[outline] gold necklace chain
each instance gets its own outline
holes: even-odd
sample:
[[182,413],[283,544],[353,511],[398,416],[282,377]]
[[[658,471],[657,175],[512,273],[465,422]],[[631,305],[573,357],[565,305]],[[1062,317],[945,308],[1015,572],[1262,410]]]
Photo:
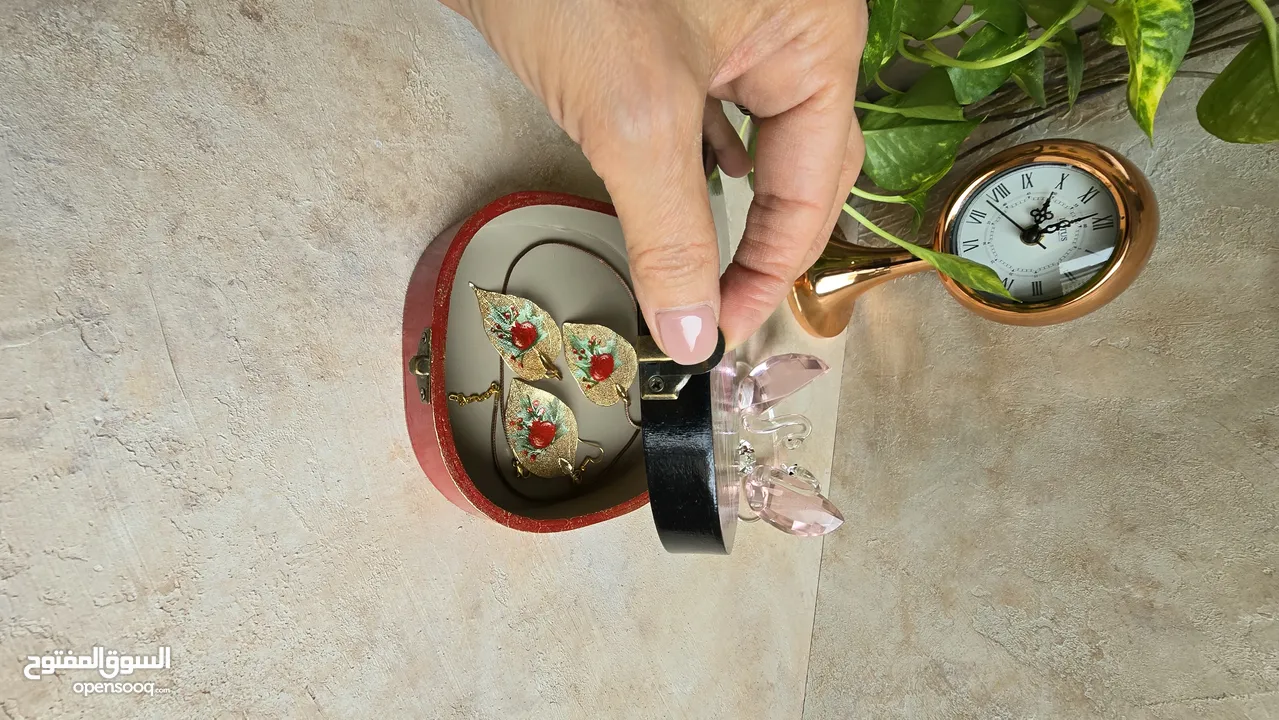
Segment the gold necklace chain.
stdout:
[[490,385],[488,389],[480,393],[470,394],[466,394],[455,392],[448,394],[448,399],[460,406],[465,406],[471,403],[485,401],[497,395],[501,392],[501,386],[497,381],[493,381]]

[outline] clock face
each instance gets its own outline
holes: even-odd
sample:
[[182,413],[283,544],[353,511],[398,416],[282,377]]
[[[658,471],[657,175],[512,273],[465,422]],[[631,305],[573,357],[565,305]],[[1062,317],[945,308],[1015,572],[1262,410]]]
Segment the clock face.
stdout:
[[1013,296],[1023,303],[1044,303],[1060,300],[1087,284],[1109,265],[1120,241],[1120,217],[1115,198],[1100,179],[1085,170],[1065,163],[1043,162],[1021,165],[994,176],[974,191],[956,216],[948,238],[949,252],[993,268]]

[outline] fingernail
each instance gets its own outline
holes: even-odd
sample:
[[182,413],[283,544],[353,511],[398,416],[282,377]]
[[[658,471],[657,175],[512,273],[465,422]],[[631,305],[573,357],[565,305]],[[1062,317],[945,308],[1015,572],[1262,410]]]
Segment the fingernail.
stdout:
[[708,359],[714,351],[717,344],[717,321],[713,308],[708,304],[703,304],[663,310],[656,313],[657,328],[662,347],[673,361],[682,365],[694,365]]

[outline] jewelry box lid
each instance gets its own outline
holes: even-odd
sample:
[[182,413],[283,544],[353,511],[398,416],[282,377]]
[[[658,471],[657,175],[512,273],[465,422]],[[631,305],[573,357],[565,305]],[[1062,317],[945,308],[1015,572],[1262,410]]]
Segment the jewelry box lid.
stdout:
[[[637,354],[640,366],[638,380],[643,427],[642,438],[650,507],[660,540],[670,553],[730,554],[738,521],[739,483],[736,459],[738,436],[734,396],[736,370],[734,352],[726,352],[722,332],[711,359],[693,368],[676,364],[661,352],[642,316],[638,320]],[[722,258],[730,258],[725,197],[713,154],[708,145],[704,155],[708,191]]]
[[669,552],[725,554],[731,552],[738,518],[739,482],[736,458],[738,439],[733,399],[735,376],[733,352],[725,352],[722,333],[713,357],[697,367],[681,366],[669,360],[658,350],[641,318],[638,353],[640,362],[639,379],[643,450],[650,506],[660,540]]

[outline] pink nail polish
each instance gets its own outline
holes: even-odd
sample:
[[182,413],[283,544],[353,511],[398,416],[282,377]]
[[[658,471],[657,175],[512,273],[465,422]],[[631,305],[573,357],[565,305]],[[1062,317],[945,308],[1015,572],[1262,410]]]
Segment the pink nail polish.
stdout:
[[672,360],[683,365],[692,365],[702,362],[711,356],[717,344],[717,320],[713,308],[707,303],[659,311],[656,315],[658,338],[663,348]]

